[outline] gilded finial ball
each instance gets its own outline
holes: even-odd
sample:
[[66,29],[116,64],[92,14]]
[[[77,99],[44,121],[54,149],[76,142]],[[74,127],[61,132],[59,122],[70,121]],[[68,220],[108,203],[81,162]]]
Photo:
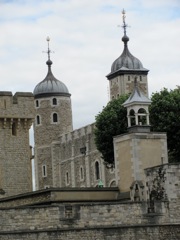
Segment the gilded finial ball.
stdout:
[[50,37],[48,35],[46,39],[49,43],[50,40]]

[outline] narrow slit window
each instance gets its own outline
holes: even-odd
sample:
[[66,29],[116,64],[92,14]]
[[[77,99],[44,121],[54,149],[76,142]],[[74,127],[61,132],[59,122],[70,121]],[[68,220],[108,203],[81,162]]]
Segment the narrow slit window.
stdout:
[[41,116],[37,115],[36,120],[37,125],[41,124],[40,123],[40,117]]
[[46,165],[43,165],[42,168],[42,175],[43,177],[47,177],[47,169]]
[[80,177],[82,181],[84,178],[83,166],[82,168],[81,166],[80,171]]
[[54,123],[58,122],[58,117],[57,113],[54,113],[53,116],[53,121]]
[[13,122],[12,125],[12,135],[15,136],[17,135],[17,126],[15,122]]
[[99,162],[96,161],[95,164],[95,172],[96,180],[100,179],[100,173],[99,166]]
[[40,101],[36,100],[36,107],[39,107],[39,102]]
[[66,172],[66,185],[70,184],[69,183],[69,174],[70,173]]

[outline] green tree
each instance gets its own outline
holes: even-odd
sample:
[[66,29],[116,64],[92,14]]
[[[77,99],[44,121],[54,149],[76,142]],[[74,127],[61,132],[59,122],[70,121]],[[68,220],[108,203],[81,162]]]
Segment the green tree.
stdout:
[[[170,162],[180,162],[180,88],[178,87],[177,89],[171,90],[164,89],[158,93],[157,92],[152,95],[152,102],[150,108],[150,120],[152,131],[161,132],[167,132],[168,153]],[[113,137],[127,132],[127,113],[126,109],[122,105],[129,96],[125,95],[118,99],[110,101],[107,106],[103,108],[102,112],[97,115],[96,118],[95,141],[97,148],[101,153],[103,158],[106,165],[110,164],[114,164]]]
[[123,95],[117,99],[115,99],[109,102],[106,107],[104,107],[101,113],[100,113],[96,116],[95,131],[95,141],[97,149],[101,152],[102,156],[103,159],[106,165],[113,165],[114,163],[114,158],[113,141],[113,137],[123,133],[127,132],[127,110],[122,105],[128,97],[127,95]]
[[180,89],[179,87],[175,89],[169,91],[166,89],[164,89],[159,92],[154,93],[151,98],[152,102],[149,111],[150,109],[150,120],[152,128],[152,131],[161,132],[166,132],[167,134],[168,153],[170,162],[180,162]]

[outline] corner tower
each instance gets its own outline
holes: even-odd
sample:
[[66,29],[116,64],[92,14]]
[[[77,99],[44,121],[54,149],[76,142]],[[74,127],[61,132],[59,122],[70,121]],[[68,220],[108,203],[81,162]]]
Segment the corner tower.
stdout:
[[31,152],[29,144],[29,129],[31,126],[34,119],[34,98],[32,93],[24,92],[18,92],[13,96],[12,92],[0,92],[0,198],[14,195],[32,191],[32,182],[31,159]]
[[124,49],[122,53],[113,63],[111,67],[111,72],[106,76],[109,81],[110,96],[110,100],[117,98],[121,95],[129,93],[133,92],[134,80],[136,76],[139,87],[144,94],[148,97],[148,90],[147,75],[149,70],[143,67],[143,66],[140,60],[133,56],[130,52],[128,48],[128,44],[129,38],[126,34],[126,29],[128,25],[126,24],[125,19],[125,12],[123,9],[122,13],[123,17],[123,24],[122,26],[124,30],[124,35],[122,38],[123,44],[124,42]]
[[51,151],[51,145],[52,141],[57,141],[60,135],[68,132],[72,131],[72,120],[71,95],[68,90],[65,84],[55,78],[51,70],[52,61],[50,60],[49,37],[47,38],[48,46],[48,59],[46,63],[48,66],[48,71],[47,75],[44,80],[39,83],[34,89],[35,105],[35,109],[36,115],[34,125],[35,152],[35,163],[36,185],[36,190],[54,186],[53,185],[53,171]]

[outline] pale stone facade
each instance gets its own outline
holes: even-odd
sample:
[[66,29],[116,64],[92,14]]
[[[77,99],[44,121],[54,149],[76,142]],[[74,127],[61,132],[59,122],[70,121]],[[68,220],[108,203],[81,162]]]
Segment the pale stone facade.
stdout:
[[116,169],[116,177],[119,188],[121,192],[126,192],[130,190],[130,186],[135,182],[140,182],[144,189],[143,200],[147,200],[147,192],[146,190],[144,169],[159,165],[164,164],[168,162],[167,149],[167,143],[166,134],[150,132],[148,133],[140,133],[131,133],[120,136],[114,138],[115,163]]

